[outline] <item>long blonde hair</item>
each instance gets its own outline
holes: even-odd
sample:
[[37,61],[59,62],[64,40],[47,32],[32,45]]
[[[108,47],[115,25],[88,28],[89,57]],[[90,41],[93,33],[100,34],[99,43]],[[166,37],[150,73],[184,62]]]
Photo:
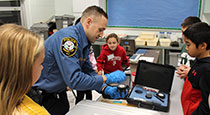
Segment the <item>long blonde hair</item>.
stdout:
[[25,93],[30,89],[33,84],[32,83],[32,67],[36,59],[39,55],[41,51],[41,50],[44,46],[43,45],[44,40],[39,36],[35,34],[29,30],[21,26],[14,24],[6,24],[1,26],[0,27],[0,115],[11,115],[21,102],[24,97]]

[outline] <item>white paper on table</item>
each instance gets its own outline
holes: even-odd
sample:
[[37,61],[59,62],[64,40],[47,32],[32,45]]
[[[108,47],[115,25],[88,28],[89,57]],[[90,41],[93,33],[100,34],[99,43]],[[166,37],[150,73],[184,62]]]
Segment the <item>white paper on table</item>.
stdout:
[[138,59],[140,60],[144,60],[148,62],[153,62],[154,61],[154,57],[146,57],[142,56]]
[[178,39],[176,35],[172,34],[170,38],[171,38],[171,41],[177,41]]

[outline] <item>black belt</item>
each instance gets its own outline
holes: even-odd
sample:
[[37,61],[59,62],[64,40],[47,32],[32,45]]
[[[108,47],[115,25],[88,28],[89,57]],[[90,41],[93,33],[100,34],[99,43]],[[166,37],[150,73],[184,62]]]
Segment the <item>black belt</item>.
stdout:
[[33,87],[28,91],[27,95],[31,98],[37,103],[41,105],[42,105],[42,102],[44,98],[53,97],[58,99],[61,97],[58,95],[65,93],[66,93],[66,91],[51,93],[47,93],[45,90],[39,89],[37,87]]

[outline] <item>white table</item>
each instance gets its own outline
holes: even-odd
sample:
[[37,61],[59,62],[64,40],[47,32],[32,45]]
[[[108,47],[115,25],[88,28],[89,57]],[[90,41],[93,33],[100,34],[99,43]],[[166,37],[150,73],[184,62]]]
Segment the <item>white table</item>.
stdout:
[[170,104],[169,113],[163,113],[160,115],[183,115],[183,113],[181,103],[181,94],[184,82],[184,80],[177,77],[177,74],[174,74],[174,78],[171,91],[170,96]]
[[142,108],[132,107],[121,105],[112,104],[103,102],[97,101],[84,100],[79,103],[73,108],[71,110],[67,115],[137,115],[135,114],[142,115],[181,115],[183,114],[181,105],[181,101],[180,96],[181,98],[181,93],[184,81],[184,80],[177,77],[175,73],[172,87],[172,88],[170,96],[170,107],[169,112],[162,112],[146,109]]

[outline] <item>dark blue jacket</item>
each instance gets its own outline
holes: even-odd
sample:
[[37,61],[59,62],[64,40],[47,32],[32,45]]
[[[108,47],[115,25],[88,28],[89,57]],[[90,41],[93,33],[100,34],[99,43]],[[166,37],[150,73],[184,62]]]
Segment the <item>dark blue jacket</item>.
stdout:
[[38,86],[39,89],[42,89],[48,92],[48,93],[59,92],[66,90],[67,85],[68,86],[72,89],[81,90],[96,90],[100,91],[104,85],[103,84],[103,79],[102,77],[97,75],[95,71],[92,68],[92,66],[89,60],[89,51],[91,43],[88,41],[81,23],[79,23],[75,26],[71,26],[60,30],[55,33],[46,40],[44,44],[45,46],[45,58],[43,64],[44,69],[42,71],[40,79],[35,84],[34,86]]

